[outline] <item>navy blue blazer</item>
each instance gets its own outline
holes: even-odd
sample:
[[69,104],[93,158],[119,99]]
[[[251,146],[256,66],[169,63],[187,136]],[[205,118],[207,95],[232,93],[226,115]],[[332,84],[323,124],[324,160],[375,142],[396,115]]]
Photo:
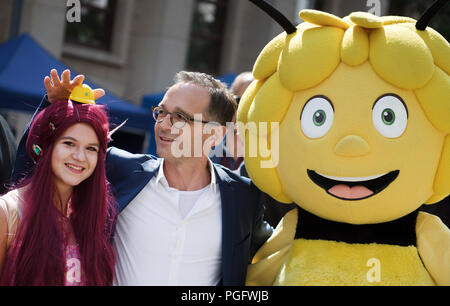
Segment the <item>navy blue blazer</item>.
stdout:
[[[217,164],[213,164],[214,171],[220,192],[222,203],[222,284],[226,286],[245,285],[247,266],[253,256],[262,244],[266,241],[273,231],[272,227],[263,219],[264,207],[260,199],[261,193],[249,179],[237,175],[228,169]],[[107,151],[106,160],[106,172],[107,178],[110,183],[116,200],[119,206],[119,214],[157,173],[162,160],[149,154],[133,154],[111,146]],[[25,145],[28,127],[19,144],[14,170],[13,179],[17,180],[32,168],[33,164],[26,153]],[[48,105],[48,101],[44,99],[36,112]]]
[[[222,203],[222,285],[244,285],[246,276],[247,265],[252,256],[271,234],[272,229],[263,219],[264,208],[260,200],[261,193],[248,179],[235,174],[228,169],[217,164],[213,164],[214,171],[220,192]],[[162,160],[147,154],[132,154],[126,151],[113,147],[108,150],[106,161],[107,178],[113,187],[113,191],[121,212],[157,173]]]

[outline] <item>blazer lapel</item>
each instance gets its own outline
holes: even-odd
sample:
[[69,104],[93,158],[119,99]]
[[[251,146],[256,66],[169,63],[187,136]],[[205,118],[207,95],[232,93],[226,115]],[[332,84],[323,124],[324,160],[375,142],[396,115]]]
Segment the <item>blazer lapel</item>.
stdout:
[[223,170],[218,167],[214,166],[217,180],[220,190],[222,213],[222,272],[223,284],[230,283],[232,276],[234,247],[237,242],[237,238],[236,223],[237,219],[236,200],[236,195],[230,183],[230,177]]
[[[162,159],[158,158],[159,159],[150,159],[146,161],[141,164],[142,169],[142,173],[143,172],[150,174],[153,176],[156,174],[159,169],[159,167],[161,164]],[[141,171],[136,171],[136,173],[139,173]]]
[[136,196],[145,186],[157,172],[161,163],[161,159],[150,159],[138,165],[137,169],[133,170],[132,174],[126,179],[121,182],[120,186],[119,191],[116,195],[116,199],[120,207],[121,212]]

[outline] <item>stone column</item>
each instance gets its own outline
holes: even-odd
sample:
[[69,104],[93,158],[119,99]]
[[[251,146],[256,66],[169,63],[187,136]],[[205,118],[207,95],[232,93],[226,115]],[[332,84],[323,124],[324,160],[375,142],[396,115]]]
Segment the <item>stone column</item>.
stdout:
[[190,35],[193,4],[193,0],[157,0],[151,1],[141,0],[137,0],[135,4],[134,17],[130,42],[129,63],[129,81],[127,85],[127,96],[139,99],[144,94],[161,91],[172,84],[173,77],[176,72],[184,69]]
[[62,51],[66,17],[66,1],[42,0],[23,0],[20,28],[20,33],[28,33],[50,52],[53,55],[58,58],[60,57]]

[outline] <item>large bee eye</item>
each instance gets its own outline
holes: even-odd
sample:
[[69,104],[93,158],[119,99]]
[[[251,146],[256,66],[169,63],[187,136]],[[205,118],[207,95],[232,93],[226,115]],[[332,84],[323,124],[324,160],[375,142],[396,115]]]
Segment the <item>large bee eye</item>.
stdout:
[[399,96],[392,94],[388,94],[382,96],[378,98],[373,107],[372,113],[372,117],[373,123],[378,132],[385,137],[390,138],[396,138],[402,135],[405,130],[407,125],[408,115],[406,107],[402,100]]
[[319,138],[323,136],[328,132],[332,125],[334,118],[334,111],[333,107],[331,103],[326,97],[322,96],[315,96],[310,99],[305,105],[302,111],[301,118],[301,128],[306,137],[313,138]]

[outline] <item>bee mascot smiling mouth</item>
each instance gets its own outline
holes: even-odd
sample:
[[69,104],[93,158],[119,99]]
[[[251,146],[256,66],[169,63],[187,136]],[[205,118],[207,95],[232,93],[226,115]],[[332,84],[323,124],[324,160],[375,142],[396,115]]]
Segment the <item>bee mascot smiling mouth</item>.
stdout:
[[[272,236],[259,250],[248,269],[247,285],[450,285],[450,231],[437,216],[418,211],[420,206],[437,202],[450,194],[450,45],[439,33],[427,26],[431,14],[429,10],[419,21],[405,17],[378,17],[368,13],[356,12],[342,19],[330,14],[313,10],[302,10],[299,17],[305,21],[296,27],[289,23],[286,18],[262,1],[252,0],[281,24],[285,30],[265,46],[255,63],[253,71],[255,79],[242,97],[238,111],[239,131],[246,144],[259,143],[271,149],[273,156],[251,155],[246,145],[245,164],[251,178],[259,188],[281,202],[297,204],[297,208],[285,215]],[[278,122],[269,132],[244,128],[250,122]],[[431,9],[435,11],[446,2],[438,0]],[[271,134],[279,134],[278,143],[273,143]],[[272,162],[273,167],[261,167],[262,162]],[[276,145],[280,156],[273,157]]]

